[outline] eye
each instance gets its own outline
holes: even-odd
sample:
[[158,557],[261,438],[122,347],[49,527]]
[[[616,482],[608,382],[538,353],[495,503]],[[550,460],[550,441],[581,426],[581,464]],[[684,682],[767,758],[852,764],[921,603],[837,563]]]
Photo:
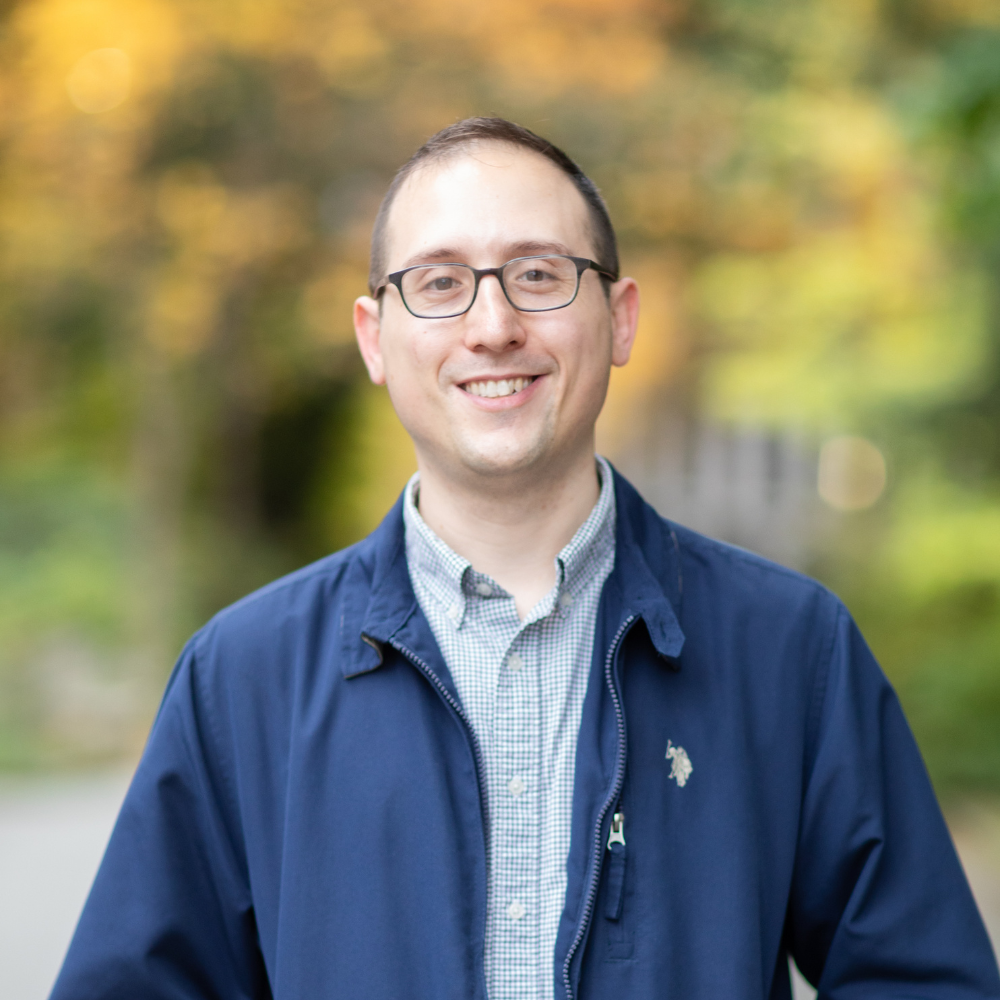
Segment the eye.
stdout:
[[429,276],[420,287],[420,292],[426,294],[442,294],[451,292],[459,289],[463,287],[463,283],[460,276],[445,273],[445,274],[438,273]]
[[540,283],[555,280],[556,276],[548,271],[537,268],[533,268],[521,272],[517,277],[517,281],[525,283]]

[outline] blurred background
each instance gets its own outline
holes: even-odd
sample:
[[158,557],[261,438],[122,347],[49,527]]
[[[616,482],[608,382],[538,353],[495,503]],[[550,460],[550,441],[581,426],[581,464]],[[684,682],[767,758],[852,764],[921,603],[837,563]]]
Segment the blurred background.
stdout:
[[139,753],[167,675],[184,639],[216,610],[270,579],[360,538],[377,524],[415,465],[384,391],[369,386],[351,338],[350,303],[365,291],[370,224],[392,172],[432,132],[467,114],[502,114],[560,144],[601,186],[618,229],[625,272],[640,279],[645,313],[633,363],[615,372],[598,445],[665,515],[818,576],[847,601],[901,697],[940,795],[998,871],[1000,778],[1000,1],[986,0],[508,0],[503,4],[424,0],[0,0],[0,764],[10,801],[27,802],[28,777],[126,770]]

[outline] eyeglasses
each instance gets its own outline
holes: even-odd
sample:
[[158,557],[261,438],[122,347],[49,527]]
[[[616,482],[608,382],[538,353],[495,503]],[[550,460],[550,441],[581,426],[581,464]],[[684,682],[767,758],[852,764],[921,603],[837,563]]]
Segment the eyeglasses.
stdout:
[[488,275],[496,276],[508,302],[518,311],[539,312],[563,308],[571,304],[577,296],[582,273],[590,268],[612,281],[617,280],[617,276],[605,270],[593,260],[565,255],[539,255],[515,258],[496,268],[477,269],[458,263],[417,265],[389,274],[386,281],[374,292],[377,299],[391,283],[398,288],[404,307],[417,318],[450,318],[464,314],[471,308],[476,298],[481,279]]

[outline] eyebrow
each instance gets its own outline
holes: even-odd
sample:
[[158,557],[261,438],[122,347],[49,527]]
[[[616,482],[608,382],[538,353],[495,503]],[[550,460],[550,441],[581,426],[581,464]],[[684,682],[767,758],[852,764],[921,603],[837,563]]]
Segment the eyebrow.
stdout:
[[[497,261],[498,265],[516,257],[550,254],[572,255],[571,250],[559,241],[547,241],[527,240],[508,244],[505,249],[507,256],[504,261]],[[399,270],[421,264],[444,262],[464,263],[462,251],[446,246],[420,252],[407,259]]]

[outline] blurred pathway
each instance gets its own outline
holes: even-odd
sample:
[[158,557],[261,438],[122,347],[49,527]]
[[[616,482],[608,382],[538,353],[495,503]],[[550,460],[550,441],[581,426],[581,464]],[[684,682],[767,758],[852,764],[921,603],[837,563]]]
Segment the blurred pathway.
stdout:
[[87,777],[0,781],[0,979],[4,1000],[44,1000],[52,986],[107,841],[130,776],[127,772]]
[[[129,777],[125,772],[87,777],[0,781],[0,978],[4,1000],[44,1000],[49,992],[106,843]],[[996,948],[1000,948],[1000,802],[969,802],[952,811],[949,818],[959,851]],[[796,1000],[813,997],[813,991],[800,980],[795,987]]]

